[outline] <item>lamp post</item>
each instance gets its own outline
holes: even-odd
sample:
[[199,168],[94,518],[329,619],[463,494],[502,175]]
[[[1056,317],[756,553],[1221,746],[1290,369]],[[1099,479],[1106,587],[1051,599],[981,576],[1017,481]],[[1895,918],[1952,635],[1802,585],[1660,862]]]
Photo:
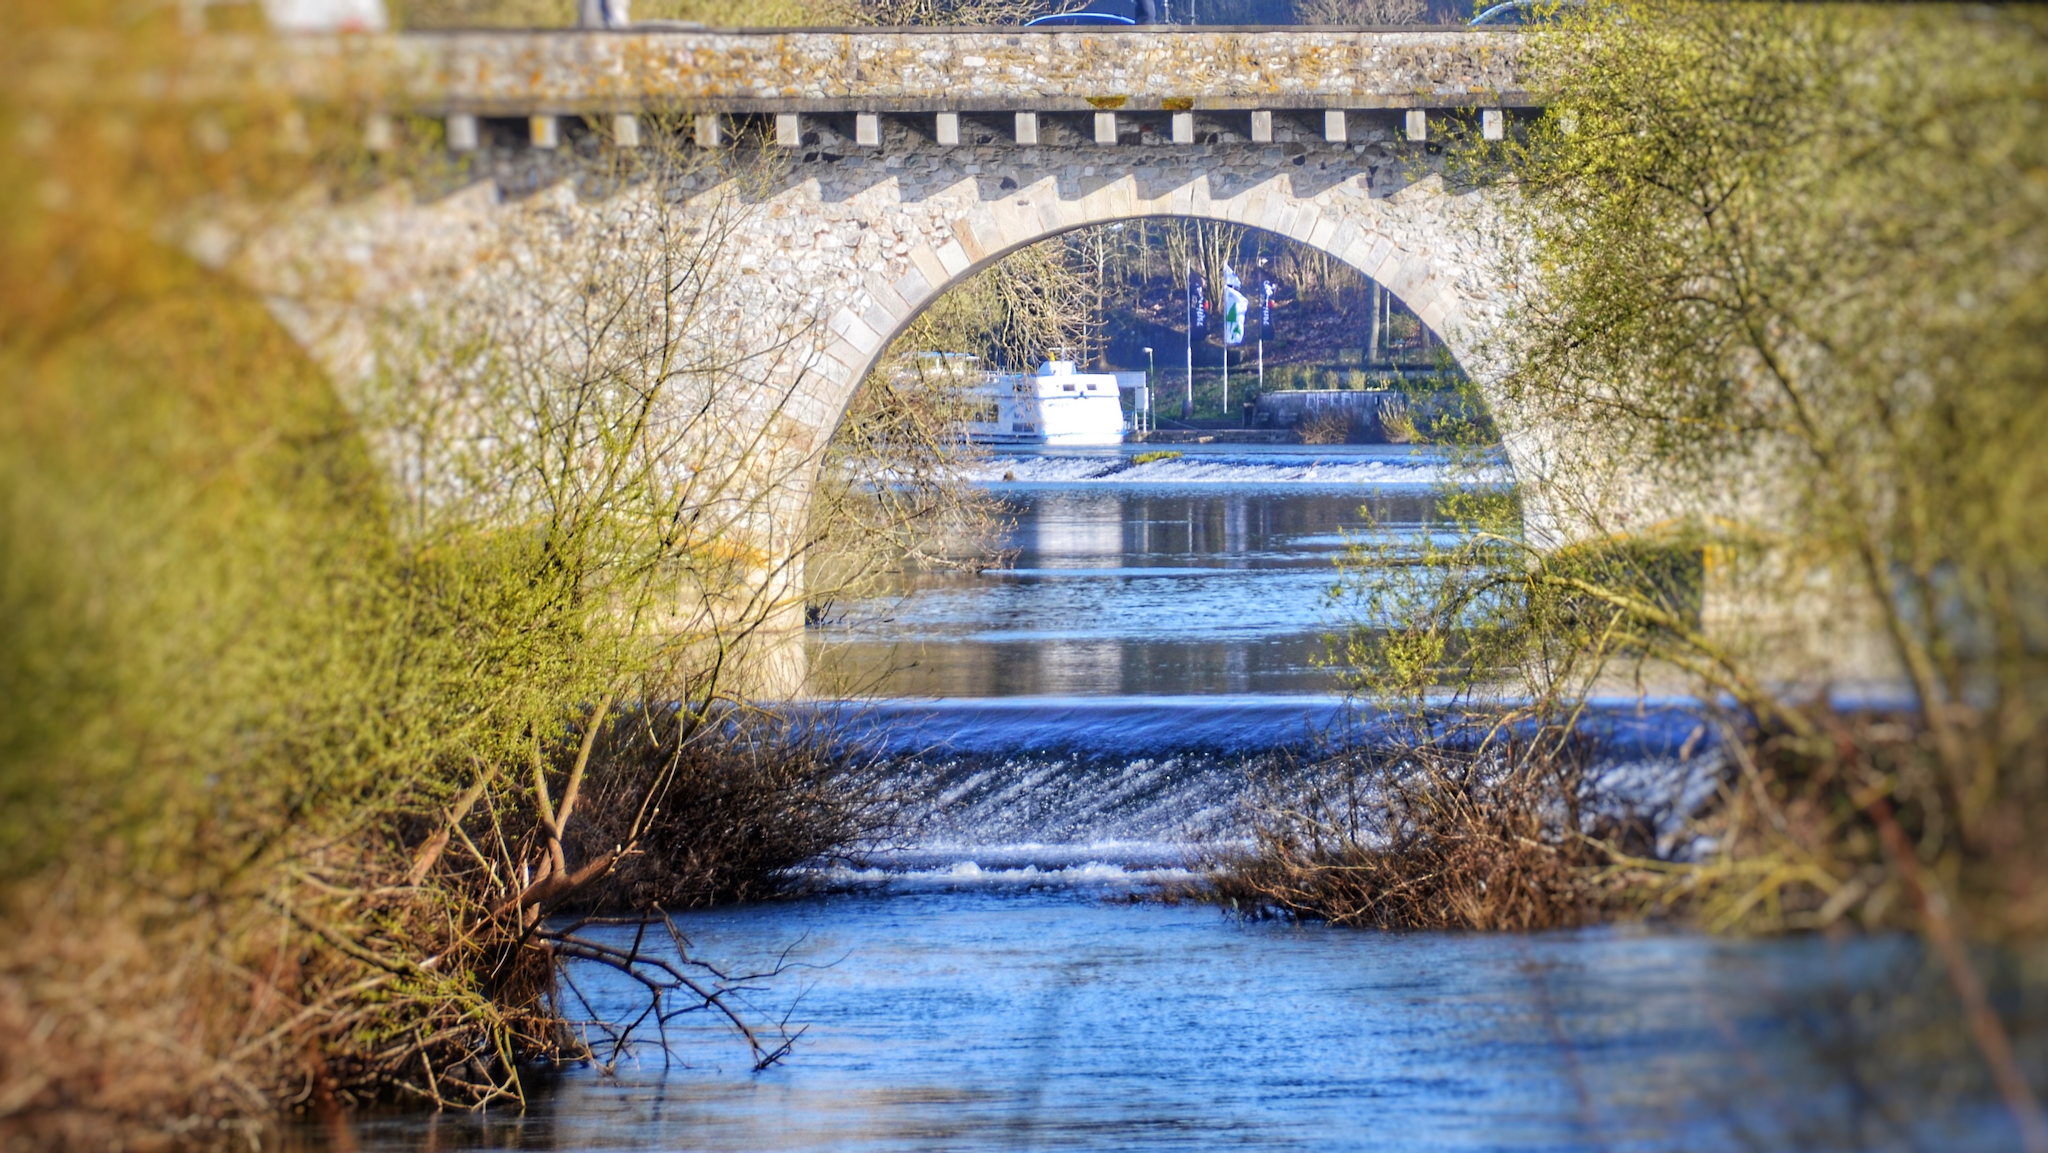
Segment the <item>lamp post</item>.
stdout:
[[1146,378],[1146,389],[1144,395],[1144,414],[1140,419],[1140,428],[1145,429],[1145,418],[1149,417],[1152,403],[1151,399],[1154,380],[1154,351],[1152,347],[1146,345],[1142,350],[1147,357],[1148,363]]

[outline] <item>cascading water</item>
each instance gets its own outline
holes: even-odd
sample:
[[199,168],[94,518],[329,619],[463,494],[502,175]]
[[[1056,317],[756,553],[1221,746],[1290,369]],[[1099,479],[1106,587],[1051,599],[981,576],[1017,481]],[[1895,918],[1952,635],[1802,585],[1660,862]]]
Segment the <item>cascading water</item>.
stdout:
[[[755,1022],[799,1035],[787,1061],[757,1073],[724,1025],[701,1013],[671,1026],[668,1047],[629,1050],[614,1070],[568,1069],[514,1116],[372,1119],[358,1130],[365,1148],[537,1147],[726,1150],[1994,1150],[2016,1141],[1922,952],[1908,939],[1740,941],[1636,929],[1529,935],[1365,932],[1228,915],[1210,907],[1116,900],[1179,872],[1197,852],[1242,837],[1251,783],[1343,726],[1372,723],[1346,703],[1324,656],[1333,559],[1353,535],[1441,532],[1430,493],[1444,463],[1426,450],[1375,448],[1270,451],[1198,445],[1175,459],[1135,464],[1131,450],[999,456],[983,479],[1014,503],[1014,569],[932,579],[906,600],[864,606],[817,629],[818,665],[883,696],[845,707],[865,738],[896,755],[893,786],[915,802],[902,842],[853,868],[825,872],[815,896],[677,916],[692,951],[735,972],[783,970],[736,997]],[[1723,777],[1685,711],[1635,699],[1607,703],[1605,783],[1672,837]],[[616,1023],[644,1010],[641,992],[605,969],[576,971],[577,1005]],[[2038,1027],[2020,1036],[2029,1060],[2043,1050]],[[2010,970],[1991,972],[1995,988],[2025,989]],[[633,928],[591,928],[629,944]]]

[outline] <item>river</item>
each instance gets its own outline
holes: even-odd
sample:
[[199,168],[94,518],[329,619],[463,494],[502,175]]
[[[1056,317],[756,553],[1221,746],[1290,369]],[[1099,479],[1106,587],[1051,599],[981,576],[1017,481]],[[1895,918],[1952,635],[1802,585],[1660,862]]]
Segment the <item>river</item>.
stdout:
[[[643,1047],[609,1073],[580,1066],[549,1080],[523,1114],[366,1116],[356,1134],[365,1149],[534,1148],[708,1150],[1478,1150],[2009,1149],[2017,1141],[1929,964],[1909,937],[1744,940],[1636,928],[1518,935],[1353,932],[1132,897],[1181,877],[1195,847],[1236,835],[1248,764],[1348,716],[1324,655],[1334,558],[1353,535],[1441,533],[1430,488],[1441,462],[1424,451],[1383,447],[1272,450],[1194,445],[1181,458],[1134,465],[1130,450],[1002,455],[984,478],[1013,508],[1011,569],[926,579],[908,598],[850,607],[815,631],[820,665],[884,698],[868,715],[885,739],[921,753],[906,771],[932,803],[903,846],[825,875],[814,897],[678,916],[692,953],[738,971],[784,969],[741,996],[753,1019],[797,1034],[789,1057],[760,1073],[728,1030],[702,1015],[680,1020],[667,1053]],[[2039,1055],[2048,1007],[2037,959],[1987,957],[2028,1055]],[[1662,781],[1686,778],[1654,713],[1628,769]],[[602,1017],[638,1011],[634,992],[603,971],[578,970],[578,984]]]

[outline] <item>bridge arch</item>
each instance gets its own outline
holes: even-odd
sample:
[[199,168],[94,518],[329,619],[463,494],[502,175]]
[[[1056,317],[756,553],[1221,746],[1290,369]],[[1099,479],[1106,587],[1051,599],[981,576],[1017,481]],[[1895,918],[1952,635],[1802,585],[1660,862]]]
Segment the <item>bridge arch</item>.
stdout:
[[[890,281],[867,277],[867,308],[844,305],[832,315],[815,393],[825,429],[835,429],[857,390],[900,334],[948,291],[1018,250],[1086,227],[1146,219],[1195,219],[1258,228],[1329,255],[1386,287],[1440,337],[1460,364],[1473,371],[1499,295],[1487,284],[1492,271],[1481,239],[1492,210],[1475,192],[1454,198],[1432,177],[1385,199],[1330,205],[1287,195],[1283,189],[1261,186],[1227,198],[1196,197],[1205,181],[1191,180],[1163,204],[1130,195],[1136,179],[1125,175],[1078,196],[1063,196],[1054,182],[1024,190],[953,222],[947,237],[927,239],[904,254],[907,271]],[[1449,230],[1469,229],[1462,237]]]

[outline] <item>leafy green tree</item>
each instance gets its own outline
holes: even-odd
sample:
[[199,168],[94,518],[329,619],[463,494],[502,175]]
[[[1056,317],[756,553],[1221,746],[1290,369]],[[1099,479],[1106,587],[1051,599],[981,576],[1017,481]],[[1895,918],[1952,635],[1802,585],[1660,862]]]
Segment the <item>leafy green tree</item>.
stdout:
[[[1575,510],[1607,536],[1644,530],[1644,508],[1684,518],[1708,539],[1716,569],[1709,624],[1727,637],[1712,682],[1897,676],[1910,690],[1937,771],[1909,799],[1946,851],[2016,846],[2011,802],[2047,788],[2038,761],[2048,629],[2048,549],[2030,526],[2048,495],[2048,396],[2039,385],[2048,366],[2048,140],[2040,101],[2048,82],[2048,24],[2033,10],[1646,3],[1564,10],[1532,37],[1527,63],[1549,106],[1542,123],[1500,155],[1512,177],[1525,281],[1504,388],[1510,406],[1599,448],[1609,471]],[[1787,666],[1768,649],[1802,639],[1821,656],[1868,651],[1865,668]],[[1627,487],[1650,494],[1624,524],[1610,510],[1630,503]],[[1878,778],[1870,787],[1900,791],[1906,781]]]

